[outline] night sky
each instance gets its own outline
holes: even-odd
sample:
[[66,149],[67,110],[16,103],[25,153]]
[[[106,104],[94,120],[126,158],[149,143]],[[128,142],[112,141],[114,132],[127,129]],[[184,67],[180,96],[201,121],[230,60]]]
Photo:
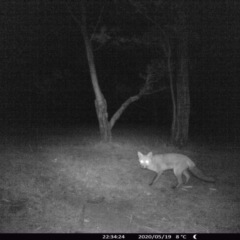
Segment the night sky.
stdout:
[[[4,129],[13,126],[79,126],[83,123],[98,124],[94,104],[94,95],[91,83],[83,40],[79,27],[67,9],[65,1],[55,0],[17,1],[5,0],[0,2],[0,25],[1,33],[0,56],[1,125]],[[189,51],[189,74],[191,105],[190,126],[190,134],[226,135],[235,139],[239,132],[240,115],[239,110],[240,96],[239,77],[240,57],[240,3],[236,1],[223,1],[194,1],[193,7],[189,13],[187,22],[190,30]],[[144,73],[148,64],[157,57],[155,49],[132,44],[122,44],[118,47],[108,42],[100,47],[97,42],[93,42],[94,54],[100,87],[108,103],[108,108],[110,117],[127,98],[137,93],[143,82],[139,75]],[[147,32],[154,25],[125,0],[123,6],[117,7],[114,1],[94,1],[87,8],[88,28],[89,32],[99,31],[103,25],[110,29],[115,29],[116,36],[140,36]],[[171,124],[171,101],[170,90],[147,96],[129,106],[116,124],[133,124],[156,125],[169,128]],[[163,26],[171,25],[173,21],[172,12],[163,10],[159,14],[164,15],[162,22]],[[71,6],[75,15],[80,17],[80,10],[79,5],[75,3]],[[163,84],[168,84],[167,76],[162,77]]]

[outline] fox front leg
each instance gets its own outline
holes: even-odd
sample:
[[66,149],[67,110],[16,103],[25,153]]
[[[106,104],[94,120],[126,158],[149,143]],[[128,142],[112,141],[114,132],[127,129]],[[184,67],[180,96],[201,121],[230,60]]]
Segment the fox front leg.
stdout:
[[152,184],[155,183],[162,174],[162,170],[161,172],[157,173],[154,177],[150,184],[148,185],[150,186],[154,185]]

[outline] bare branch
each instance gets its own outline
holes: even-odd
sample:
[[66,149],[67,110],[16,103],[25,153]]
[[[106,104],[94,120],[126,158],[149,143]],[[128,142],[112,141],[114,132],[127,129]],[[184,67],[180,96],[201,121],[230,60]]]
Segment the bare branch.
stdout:
[[164,87],[155,91],[147,92],[144,93],[144,95],[149,95],[159,92],[163,91],[167,89],[169,89],[169,87]]
[[145,95],[147,95],[162,91],[166,89],[166,87],[161,86],[162,84],[161,79],[164,74],[166,70],[166,67],[163,62],[161,62],[157,59],[153,60],[152,60],[150,64],[149,63],[146,70],[146,74],[140,74],[140,77],[144,79],[145,81],[144,85],[143,86],[140,90],[140,94]]
[[91,35],[90,41],[92,41],[92,39],[95,34],[97,28],[100,22],[101,16],[103,12],[104,6],[104,4],[101,10],[101,13],[100,14],[96,25],[93,32],[92,37]]
[[69,2],[70,1],[66,1],[66,3],[68,11],[75,21],[79,26],[80,28],[82,25],[81,21],[77,18],[70,7]]

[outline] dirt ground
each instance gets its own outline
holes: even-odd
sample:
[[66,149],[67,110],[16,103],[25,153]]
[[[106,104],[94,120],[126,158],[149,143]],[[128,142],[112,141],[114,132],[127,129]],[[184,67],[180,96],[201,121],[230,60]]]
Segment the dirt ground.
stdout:
[[[167,144],[167,140],[160,140],[161,133],[156,132],[147,134],[136,129],[124,134],[115,133],[114,143],[108,144],[100,142],[96,131],[86,131],[82,129],[43,131],[37,130],[33,133],[9,133],[2,136],[0,148],[0,233],[7,233],[120,233],[240,233],[240,163],[239,159],[240,149],[235,146],[214,144],[205,146],[201,144],[190,144],[187,148],[179,150]],[[216,178],[216,183],[207,183],[191,176],[187,186],[176,189],[171,188],[177,182],[172,171],[166,171],[152,187],[148,185],[155,173],[150,171],[141,169],[138,161],[137,150],[146,153],[153,150],[153,153],[180,152],[190,157],[205,174],[210,175]]]

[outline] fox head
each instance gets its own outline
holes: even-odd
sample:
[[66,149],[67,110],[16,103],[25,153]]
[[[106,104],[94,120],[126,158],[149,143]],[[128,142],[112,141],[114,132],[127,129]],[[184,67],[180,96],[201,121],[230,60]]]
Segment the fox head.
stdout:
[[152,152],[150,152],[146,155],[145,155],[140,152],[138,152],[138,156],[140,164],[142,168],[148,168],[151,163],[152,159]]

